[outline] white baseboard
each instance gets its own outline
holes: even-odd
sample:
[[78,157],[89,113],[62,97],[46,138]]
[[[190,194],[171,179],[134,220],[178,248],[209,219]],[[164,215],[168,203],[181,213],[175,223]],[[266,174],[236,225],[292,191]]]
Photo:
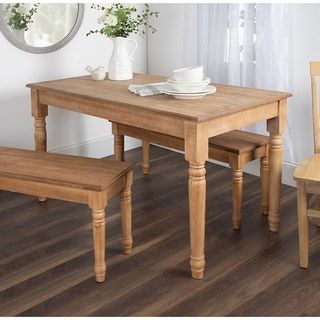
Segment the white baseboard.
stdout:
[[[282,183],[291,186],[296,187],[296,183],[293,179],[293,173],[295,169],[298,165],[286,162],[283,162],[282,171]],[[260,176],[260,163],[258,159],[247,164],[244,169],[244,172],[258,176]],[[183,154],[184,152],[174,149],[165,147],[160,145],[154,144],[156,146],[176,152],[181,153]],[[208,162],[210,162],[218,164],[227,167],[229,166],[225,163],[209,159]]]
[[[73,145],[66,146],[62,148],[55,149],[50,151],[64,154],[84,156],[89,157],[98,158],[102,158],[108,156],[113,155],[114,151],[113,150],[113,135],[108,136],[83,142]],[[129,137],[125,137],[125,150],[133,149],[141,146],[141,140]]]

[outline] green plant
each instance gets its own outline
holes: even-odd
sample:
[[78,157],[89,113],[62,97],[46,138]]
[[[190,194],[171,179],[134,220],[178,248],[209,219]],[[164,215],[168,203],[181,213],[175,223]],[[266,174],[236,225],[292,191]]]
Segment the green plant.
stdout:
[[148,17],[154,16],[158,18],[159,12],[151,11],[148,4],[145,4],[145,7],[140,14],[136,7],[132,5],[126,5],[119,3],[106,7],[101,5],[93,4],[90,8],[103,11],[103,15],[98,18],[97,22],[103,25],[101,29],[93,30],[89,31],[86,35],[94,34],[95,33],[99,33],[108,37],[128,37],[131,33],[135,34],[144,35],[146,31],[146,27],[150,29],[152,33],[156,32],[156,29],[148,23]]
[[32,19],[34,15],[37,11],[40,4],[40,3],[33,4],[31,8],[32,9],[27,10],[27,8],[24,3],[14,3],[10,4],[5,5],[5,16],[7,24],[13,29],[19,30],[23,30],[27,31],[29,26],[33,21]]

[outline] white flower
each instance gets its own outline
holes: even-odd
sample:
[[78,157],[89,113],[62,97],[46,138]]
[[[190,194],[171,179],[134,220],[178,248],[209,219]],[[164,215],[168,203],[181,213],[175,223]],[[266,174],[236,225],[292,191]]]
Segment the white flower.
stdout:
[[21,14],[26,14],[27,12],[27,8],[26,10],[25,6],[21,5],[17,8],[16,7],[16,11]]
[[99,17],[98,16],[97,23],[100,24],[104,24],[106,19],[106,17],[107,16],[103,15]]
[[134,5],[125,5],[124,7],[128,9],[133,9],[134,7]]
[[14,15],[14,13],[10,11],[6,11],[5,15],[7,23]]
[[105,22],[104,20],[105,24],[106,24],[110,26],[116,26],[118,22],[117,17],[115,15],[109,14],[109,15],[105,17]]

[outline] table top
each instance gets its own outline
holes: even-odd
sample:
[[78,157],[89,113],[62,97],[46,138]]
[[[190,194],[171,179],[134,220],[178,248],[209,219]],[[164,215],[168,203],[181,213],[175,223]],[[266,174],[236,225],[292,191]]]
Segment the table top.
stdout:
[[113,81],[109,80],[95,81],[89,76],[83,76],[71,78],[28,84],[27,87],[40,90],[40,91],[53,92],[87,98],[104,103],[136,108],[181,118],[198,122],[202,122],[232,114],[291,97],[290,93],[226,85],[218,84],[213,84],[217,89],[216,93],[206,96],[200,99],[186,100],[177,99],[171,96],[165,95],[160,95],[145,97],[141,97],[129,91],[127,87],[131,84],[140,84],[165,81],[166,77],[140,74],[134,74],[134,79],[123,81]]

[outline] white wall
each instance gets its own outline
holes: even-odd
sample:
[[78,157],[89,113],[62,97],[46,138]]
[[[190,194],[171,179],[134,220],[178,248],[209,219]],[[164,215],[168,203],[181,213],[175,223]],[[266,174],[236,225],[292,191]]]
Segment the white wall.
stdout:
[[[291,16],[291,20],[286,22],[290,25],[291,34],[289,42],[290,44],[290,90],[293,94],[293,97],[289,99],[290,125],[293,129],[291,133],[293,139],[296,162],[300,162],[313,153],[312,119],[311,110],[311,99],[309,66],[308,62],[311,60],[320,60],[320,39],[319,35],[320,25],[320,4],[290,4]],[[159,19],[155,23],[159,32],[149,38],[148,43],[149,58],[148,67],[149,72],[153,74],[169,75],[174,68],[181,67],[183,63],[183,36],[184,8],[188,5],[180,4],[153,4],[151,8],[160,12]],[[297,163],[290,164],[285,163],[283,181],[289,184],[293,184],[292,177],[292,173]],[[253,173],[258,173],[258,165],[250,166],[246,169]]]
[[290,55],[290,85],[293,96],[290,100],[290,111],[292,114],[292,127],[295,128],[294,132],[294,139],[297,157],[297,161],[300,162],[313,153],[312,113],[311,106],[311,87],[310,80],[309,61],[314,60],[320,60],[320,40],[319,36],[320,24],[320,4],[295,4],[291,6],[291,24]]
[[176,68],[183,67],[184,53],[183,49],[184,25],[184,8],[189,4],[178,4],[163,3],[159,4],[151,4],[152,11],[159,11],[160,13],[157,19],[152,19],[151,23],[157,29],[157,33],[151,34],[149,32],[148,43],[148,71],[150,74],[165,75],[165,76],[169,75],[172,70]]
[[[33,120],[31,116],[29,90],[24,86],[28,83],[81,75],[85,75],[84,69],[88,63],[94,66],[102,65],[106,67],[112,50],[112,44],[110,40],[98,35],[84,36],[89,30],[97,27],[96,18],[99,13],[91,9],[89,5],[85,5],[85,11],[82,24],[76,35],[66,46],[59,50],[48,54],[32,54],[21,50],[15,47],[0,34],[0,145],[27,148],[33,148]],[[79,153],[91,156],[102,156],[110,154],[112,150],[112,141],[110,124],[104,120],[89,116],[82,115],[55,108],[49,107],[49,115],[47,123],[48,133],[48,146],[50,150],[62,150],[69,153]],[[134,72],[146,72],[146,39],[138,38],[139,44],[135,57]],[[139,145],[138,141],[130,140],[127,146],[132,147]]]

